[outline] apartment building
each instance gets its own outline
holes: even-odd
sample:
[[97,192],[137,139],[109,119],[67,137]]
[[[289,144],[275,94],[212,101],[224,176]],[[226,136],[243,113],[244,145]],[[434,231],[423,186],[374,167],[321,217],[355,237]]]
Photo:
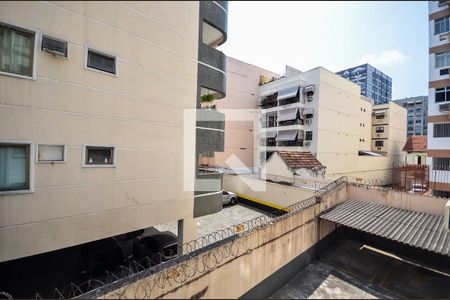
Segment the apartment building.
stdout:
[[224,151],[212,153],[209,157],[202,157],[202,163],[208,166],[214,166],[222,168],[233,168],[234,170],[244,172],[253,171],[257,165],[254,153],[256,153],[256,144],[255,125],[258,117],[257,110],[258,88],[261,81],[267,78],[279,77],[278,74],[239,60],[231,57],[227,57],[226,71],[227,77],[226,97],[219,101],[214,102],[216,109],[225,114],[225,128]]
[[373,100],[375,104],[380,104],[389,102],[392,98],[392,79],[388,76],[379,70],[368,64],[361,65],[343,70],[335,73],[357,84],[361,87],[361,94]]
[[392,163],[403,160],[402,148],[406,140],[406,110],[394,103],[374,106],[372,101],[366,97],[362,96],[358,85],[321,67],[304,72],[288,67],[284,77],[261,86],[259,90],[261,114],[260,140],[258,152],[261,166],[275,150],[300,151],[311,151],[327,169],[327,177],[335,177],[344,175],[360,178],[378,179],[386,183],[390,180],[388,168],[392,167]]
[[415,97],[410,97],[402,99],[392,101],[402,106],[407,109],[407,136],[411,136],[416,135],[416,136],[423,135],[427,135],[428,121],[427,122],[428,114],[428,96],[417,96]]
[[[221,174],[208,174],[197,168],[196,159],[201,151],[223,151],[223,115],[199,109],[201,96],[211,92],[218,100],[226,95],[225,55],[215,48],[227,40],[227,1],[201,2],[21,2],[5,1],[0,4],[0,138],[0,262],[38,254],[118,235],[178,220],[179,243],[195,237],[195,217],[221,210]],[[187,124],[196,130],[186,130],[183,114],[192,110],[197,112],[197,123]],[[206,188],[197,183],[206,177],[215,179],[212,185]],[[205,122],[205,116],[213,118],[214,122]],[[183,164],[193,167],[183,172]],[[186,185],[195,186],[196,190],[186,189]]]
[[450,169],[450,80],[449,76],[450,60],[450,27],[449,22],[450,14],[449,1],[429,1],[429,61],[428,128],[428,141],[427,162],[431,167],[430,182],[430,186],[436,196],[450,197],[450,185],[448,181]]

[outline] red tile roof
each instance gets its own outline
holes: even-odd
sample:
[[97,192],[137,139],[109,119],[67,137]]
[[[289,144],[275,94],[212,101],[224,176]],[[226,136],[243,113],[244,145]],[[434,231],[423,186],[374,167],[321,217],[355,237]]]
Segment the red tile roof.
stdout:
[[278,152],[281,157],[290,168],[294,169],[305,168],[309,168],[324,167],[315,157],[311,152],[307,151],[302,152],[298,151],[281,151],[279,150],[275,152]]
[[427,136],[423,135],[419,136],[409,136],[404,146],[403,151],[410,152],[426,152],[427,148]]

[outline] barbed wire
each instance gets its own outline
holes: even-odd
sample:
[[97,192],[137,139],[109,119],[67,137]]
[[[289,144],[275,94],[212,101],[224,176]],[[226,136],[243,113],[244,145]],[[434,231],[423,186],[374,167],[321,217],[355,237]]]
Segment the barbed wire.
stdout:
[[[324,186],[311,197],[281,209],[283,214],[273,218],[263,215],[254,218],[218,231],[211,233],[188,242],[178,249],[178,253],[182,254],[168,261],[157,264],[157,261],[161,261],[161,256],[154,260],[146,256],[138,261],[131,261],[127,266],[122,265],[112,271],[105,271],[98,279],[90,279],[78,285],[70,282],[64,289],[54,288],[47,293],[35,293],[34,299],[96,298],[113,292],[115,298],[129,298],[128,287],[142,279],[142,284],[133,287],[131,295],[135,298],[150,298],[154,288],[164,289],[176,283],[181,284],[186,282],[195,276],[212,270],[226,260],[251,251],[251,249],[241,249],[240,238],[279,222],[308,208],[320,202],[322,197],[328,193],[347,183],[348,179],[344,176]],[[13,299],[11,295],[5,292],[0,292],[0,298]]]

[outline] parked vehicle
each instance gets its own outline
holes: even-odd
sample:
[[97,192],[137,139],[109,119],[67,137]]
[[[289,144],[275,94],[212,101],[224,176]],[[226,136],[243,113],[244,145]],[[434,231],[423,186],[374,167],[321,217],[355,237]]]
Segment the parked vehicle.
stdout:
[[178,240],[176,235],[171,232],[167,231],[161,232],[155,228],[146,229],[146,232],[142,235],[136,238],[133,242],[133,254],[136,260],[140,261],[147,257],[150,261],[150,266],[156,265],[174,258],[178,255]]
[[228,204],[233,205],[237,203],[237,195],[235,193],[223,190],[223,204]]

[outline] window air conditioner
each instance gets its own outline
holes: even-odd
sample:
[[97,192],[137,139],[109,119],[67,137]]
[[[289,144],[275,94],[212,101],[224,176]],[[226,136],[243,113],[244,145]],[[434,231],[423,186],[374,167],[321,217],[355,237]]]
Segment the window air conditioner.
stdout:
[[450,111],[450,103],[446,103],[444,104],[440,104],[439,106],[439,110],[445,112],[446,112]]
[[308,102],[312,102],[313,100],[313,96],[307,96],[307,100]]
[[68,52],[67,41],[63,41],[55,38],[43,35],[42,38],[41,50],[58,56],[66,57],[68,56]]

